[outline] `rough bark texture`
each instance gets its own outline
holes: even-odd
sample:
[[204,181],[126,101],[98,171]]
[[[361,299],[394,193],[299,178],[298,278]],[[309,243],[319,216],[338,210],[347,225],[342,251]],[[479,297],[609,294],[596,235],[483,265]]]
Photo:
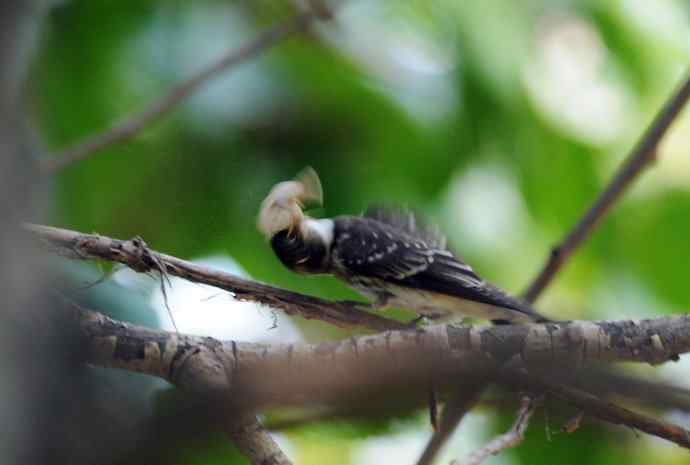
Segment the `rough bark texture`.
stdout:
[[[436,379],[490,374],[498,367],[507,366],[510,370],[523,369],[535,374],[573,372],[601,362],[631,361],[658,364],[690,349],[690,317],[679,316],[637,321],[601,322],[573,322],[543,325],[480,326],[440,325],[415,330],[393,331],[318,344],[256,344],[217,340],[151,330],[112,320],[98,313],[82,312],[81,328],[89,347],[89,361],[100,365],[123,368],[162,377],[188,390],[247,392],[256,404],[328,400],[338,399],[345,395],[408,383],[425,384],[431,375]],[[271,383],[264,382],[266,373],[271,373]]]
[[354,337],[342,341],[317,344],[255,344],[216,340],[151,330],[115,321],[97,313],[79,310],[80,331],[88,348],[87,360],[101,366],[122,368],[162,377],[186,390],[213,397],[230,409],[248,412],[268,406],[357,401],[397,391],[422,392],[431,378],[441,385],[487,378],[514,389],[527,389],[552,395],[586,411],[591,416],[613,423],[626,425],[690,448],[689,433],[681,427],[636,413],[564,384],[570,382],[573,374],[597,362],[631,361],[657,363],[690,350],[690,318],[683,316],[658,318],[650,320],[594,323],[588,322],[571,322],[559,324],[476,327],[440,325],[422,329],[384,332],[377,335]]
[[148,248],[142,239],[120,240],[93,234],[85,234],[74,231],[44,226],[32,225],[26,226],[59,253],[76,259],[101,259],[122,263],[139,272],[155,271],[164,274],[181,277],[190,281],[214,286],[229,291],[239,300],[253,301],[279,309],[290,315],[299,315],[307,319],[318,319],[342,327],[362,327],[377,331],[404,328],[404,323],[366,312],[348,304],[333,302],[260,283],[243,279],[228,273],[192,263],[172,256],[156,252]]

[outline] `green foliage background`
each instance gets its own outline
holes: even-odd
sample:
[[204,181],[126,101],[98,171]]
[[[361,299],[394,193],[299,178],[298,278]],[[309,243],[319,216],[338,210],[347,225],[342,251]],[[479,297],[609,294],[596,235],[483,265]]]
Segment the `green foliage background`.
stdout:
[[[326,195],[322,216],[358,213],[373,201],[414,205],[439,222],[456,248],[482,275],[514,293],[524,289],[554,244],[585,210],[686,71],[690,50],[690,7],[686,1],[513,1],[345,2],[334,23],[321,25],[215,80],[162,121],[127,142],[108,149],[59,173],[54,184],[53,224],[120,237],[143,236],[153,248],[188,259],[216,252],[232,256],[256,279],[325,297],[352,298],[353,293],[329,277],[306,279],[283,270],[254,226],[258,205],[271,186],[311,164],[320,174]],[[288,2],[132,0],[92,2],[79,0],[57,3],[45,20],[28,88],[37,129],[49,149],[56,151],[140,108],[226,50],[251,40],[258,31],[293,13]],[[684,114],[659,152],[657,164],[637,183],[564,270],[538,304],[543,313],[559,318],[616,318],[649,316],[684,311],[688,306],[688,269],[690,262],[690,119]],[[659,463],[680,463],[688,457],[654,441],[589,424],[572,436],[558,435],[547,447],[540,427],[533,427],[526,445],[493,463],[643,463],[652,457]],[[298,463],[348,463],[363,438],[389,434],[396,429],[428,430],[422,419],[383,429],[369,425],[348,425],[356,434],[338,434],[331,426],[317,426],[287,434]],[[207,448],[194,444],[179,463],[214,463],[233,454],[212,440]],[[319,323],[299,323],[311,340],[343,334]]]

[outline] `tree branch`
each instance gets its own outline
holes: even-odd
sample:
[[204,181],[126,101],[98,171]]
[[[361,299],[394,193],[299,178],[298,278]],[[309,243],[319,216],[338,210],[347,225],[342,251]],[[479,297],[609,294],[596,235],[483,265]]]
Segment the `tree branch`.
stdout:
[[[591,360],[613,362],[617,361],[658,362],[670,351],[677,353],[690,351],[690,316],[664,317],[637,322],[623,321],[594,323],[574,322],[552,325],[524,325],[467,327],[451,325],[439,325],[417,330],[395,331],[314,345],[306,344],[252,344],[217,340],[152,330],[116,321],[96,313],[80,310],[80,329],[86,345],[84,353],[89,362],[106,367],[127,369],[161,377],[188,391],[217,396],[219,400],[236,408],[253,410],[270,406],[327,402],[360,401],[387,394],[405,385],[405,392],[420,392],[431,376],[442,385],[457,385],[458,380],[469,380],[485,376],[509,388],[527,388],[555,396],[604,421],[626,425],[690,448],[689,433],[681,427],[630,411],[575,388],[565,387],[560,379],[563,372],[583,371]],[[546,356],[552,361],[551,366],[545,365]],[[273,381],[266,384],[267,372]]]
[[510,430],[496,437],[483,447],[475,451],[464,461],[456,460],[451,461],[451,465],[479,465],[492,455],[496,455],[506,449],[519,445],[524,439],[524,433],[529,423],[529,419],[534,411],[535,407],[534,403],[530,397],[524,397],[521,401],[521,405],[517,413],[516,419]]
[[53,155],[40,161],[40,170],[46,173],[52,173],[68,166],[75,162],[82,160],[107,147],[131,138],[143,129],[166,115],[188,96],[194,92],[209,80],[224,71],[240,64],[258,55],[292,34],[302,30],[320,16],[316,12],[308,11],[297,15],[292,18],[261,33],[257,38],[236,50],[228,52],[216,62],[203,69],[187,80],[182,82],[151,103],[145,108],[126,117],[121,121],[102,132],[89,136],[84,140]]
[[[625,190],[654,158],[659,142],[690,96],[690,76],[661,110],[650,127],[609,184],[586,213],[558,245],[553,248],[551,253],[539,274],[535,278],[522,296],[528,302],[533,303],[580,244],[588,238],[596,226]],[[442,446],[449,433],[436,432],[416,465],[427,465],[432,462],[434,456]],[[452,432],[465,414],[454,415],[456,424],[449,428]],[[479,397],[483,387],[477,386],[474,393],[467,393],[472,397]]]
[[418,465],[430,465],[438,453],[457,428],[464,416],[475,406],[482,394],[489,385],[489,380],[483,376],[477,375],[474,379],[459,385],[455,388],[453,393],[443,410],[441,422],[439,429],[433,433],[423,452],[416,463]]
[[534,302],[578,246],[589,237],[596,226],[625,190],[655,158],[657,147],[666,132],[680,112],[690,96],[690,75],[661,110],[607,187],[598,197],[592,206],[560,243],[553,248],[541,271],[524,293],[524,298],[529,302]]
[[[319,345],[266,346],[217,341],[148,330],[113,321],[102,316],[82,317],[82,329],[88,336],[92,363],[128,369],[162,377],[188,390],[227,391],[229,384],[239,391],[243,402],[257,406],[311,400],[335,401],[392,386],[413,386],[418,382],[421,391],[427,387],[428,379],[447,381],[452,378],[478,379],[486,376],[509,360],[517,359],[522,367],[539,366],[541,374],[553,365],[583,369],[594,362],[632,361],[654,363],[677,359],[677,354],[690,351],[690,316],[679,316],[637,321],[605,322],[570,322],[555,324],[463,327],[451,325],[430,327],[413,331],[395,331]],[[240,298],[276,306],[286,311],[343,325],[361,324],[374,329],[392,326],[389,320],[338,304],[245,280],[152,251],[139,239],[124,241],[55,228],[33,225],[28,228],[61,253],[74,258],[100,258],[123,263],[140,272],[155,270],[232,291]],[[629,415],[619,422],[677,441],[681,434],[650,419],[635,423]],[[623,410],[611,412],[597,408],[584,409],[587,400],[567,398],[590,415],[608,420],[623,416]],[[276,383],[261,383],[266,373],[271,373]],[[240,380],[235,379],[239,370],[243,375]]]
[[61,254],[74,259],[100,259],[121,263],[138,272],[158,271],[162,275],[161,279],[168,275],[177,276],[193,282],[210,285],[231,292],[237,300],[258,302],[283,311],[289,315],[299,315],[306,319],[317,319],[342,327],[362,327],[376,331],[405,328],[406,324],[361,310],[352,305],[313,297],[253,281],[246,280],[225,272],[193,263],[149,249],[141,238],[135,238],[131,240],[120,240],[93,234],[84,234],[79,232],[39,225],[26,225],[28,229]]
[[227,432],[228,435],[240,452],[247,457],[252,465],[292,465],[292,463],[276,443],[269,433],[254,415],[247,415],[242,421],[231,424]]
[[547,382],[541,382],[542,387],[552,396],[563,400],[585,412],[590,416],[606,422],[627,426],[644,432],[651,435],[664,438],[681,446],[690,449],[690,431],[677,425],[640,414],[607,401],[602,400],[591,394],[573,387]]

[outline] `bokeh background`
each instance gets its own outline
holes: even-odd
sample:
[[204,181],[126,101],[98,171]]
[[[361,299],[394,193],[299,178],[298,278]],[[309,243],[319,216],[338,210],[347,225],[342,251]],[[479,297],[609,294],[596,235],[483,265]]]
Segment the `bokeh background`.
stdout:
[[[326,204],[315,215],[357,214],[373,202],[400,203],[420,209],[440,225],[455,248],[482,275],[510,292],[520,293],[542,265],[550,248],[585,211],[687,70],[690,59],[690,3],[681,0],[549,1],[381,1],[343,0],[333,22],[323,23],[211,81],[163,120],[129,140],[60,171],[52,184],[51,224],[123,238],[141,235],[155,250],[229,269],[254,279],[329,298],[356,298],[352,292],[330,277],[304,278],[284,270],[254,226],[259,203],[274,183],[291,178],[307,164],[315,168],[322,178]],[[250,41],[260,31],[296,12],[293,5],[284,1],[172,0],[71,1],[55,2],[43,20],[26,88],[35,130],[47,152],[56,152],[138,109],[229,50]],[[636,318],[686,311],[690,302],[687,283],[690,260],[690,116],[682,114],[661,146],[656,164],[630,190],[538,301],[540,311],[558,319]],[[314,422],[278,433],[289,455],[299,464],[412,464],[431,432],[423,410],[412,410],[389,420]],[[181,331],[244,340],[325,340],[350,334],[317,322],[288,319],[263,308],[234,302],[227,293],[175,281],[169,291],[171,310]],[[537,415],[522,446],[487,462],[492,464],[687,463],[687,453],[666,443],[587,421],[575,434],[546,437],[544,417]],[[85,288],[108,268],[61,263],[55,263],[71,281],[74,296],[122,318],[171,329],[156,280],[120,270],[103,284]],[[439,463],[467,453],[511,421],[511,409],[483,408],[468,417]],[[244,463],[223,437],[172,445],[171,464]],[[131,415],[145,415],[165,407],[163,384],[136,378],[150,388],[136,390],[142,401]],[[688,385],[688,365],[682,362],[644,374]],[[657,412],[689,426],[690,420],[676,412]]]

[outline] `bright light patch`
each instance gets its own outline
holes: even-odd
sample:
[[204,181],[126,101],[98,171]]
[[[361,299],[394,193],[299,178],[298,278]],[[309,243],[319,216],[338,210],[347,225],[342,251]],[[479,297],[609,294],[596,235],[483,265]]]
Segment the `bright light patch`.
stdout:
[[[358,465],[378,465],[382,463],[387,463],[401,465],[413,465],[418,459],[431,436],[431,427],[427,425],[427,429],[413,428],[405,428],[388,435],[377,437],[363,441],[352,455],[351,463]],[[486,415],[471,412],[466,415],[457,431],[449,440],[448,444],[436,459],[435,463],[450,463],[451,459],[463,458],[482,445],[490,435],[491,426]]]
[[454,70],[456,66],[455,52],[449,45],[432,40],[419,26],[412,21],[396,17],[386,7],[374,2],[353,1],[344,3],[338,14],[338,29],[327,24],[316,26],[320,34],[330,45],[349,57],[379,81],[373,84],[375,88],[396,101],[412,115],[425,121],[433,122],[446,116],[454,110],[458,99],[455,87]]
[[635,319],[648,318],[656,311],[663,309],[670,309],[670,305],[666,304],[655,296],[648,287],[633,275],[624,271],[609,273],[598,279],[599,285],[595,289],[589,299],[583,299],[591,305],[582,316],[589,319],[605,320],[610,319]]
[[[122,61],[130,64],[122,70],[135,88],[142,88],[160,94],[173,83],[187,79],[216,62],[227,53],[244,45],[258,33],[250,22],[244,17],[240,8],[220,3],[216,4],[200,3],[186,7],[182,13],[178,8],[160,7],[149,27],[133,38],[131,46],[127,49],[133,56]],[[265,71],[260,60],[251,59],[227,72],[221,72],[190,95],[183,106],[191,124],[199,131],[226,135],[229,122],[233,124],[262,119],[273,107],[280,96],[271,74]],[[155,76],[164,76],[164,82]]]
[[497,250],[510,249],[517,243],[521,242],[527,229],[528,217],[526,209],[522,201],[522,195],[508,172],[500,166],[477,166],[470,169],[452,181],[445,205],[444,217],[448,219],[453,230],[460,232],[463,239],[463,248],[474,248],[495,255]]
[[529,96],[536,107],[548,118],[549,122],[564,132],[586,143],[600,145],[613,142],[622,135],[632,113],[633,103],[622,84],[611,71],[609,55],[597,30],[589,23],[570,13],[545,16],[537,29],[533,57],[522,70],[523,81]]
[[687,39],[687,35],[690,29],[687,12],[687,7],[683,9],[682,2],[671,0],[656,0],[652,2],[645,0],[620,0],[618,10],[624,15],[638,28],[654,40],[664,39],[675,44],[684,47],[686,51],[690,51],[690,43]]
[[690,118],[686,113],[676,120],[660,143],[657,157],[658,161],[650,175],[641,179],[640,188],[636,189],[638,194],[647,194],[672,190],[690,190]]
[[[171,286],[167,288],[168,303],[178,329],[181,333],[212,337],[222,340],[261,342],[297,342],[303,339],[295,325],[286,317],[278,312],[254,303],[237,301],[227,292],[214,287],[192,283],[180,278],[171,278]],[[196,260],[192,262],[213,267],[241,277],[248,277],[236,262],[227,257],[217,256]],[[156,287],[151,297],[151,305],[158,310],[160,319],[168,330],[173,330],[160,288]]]

